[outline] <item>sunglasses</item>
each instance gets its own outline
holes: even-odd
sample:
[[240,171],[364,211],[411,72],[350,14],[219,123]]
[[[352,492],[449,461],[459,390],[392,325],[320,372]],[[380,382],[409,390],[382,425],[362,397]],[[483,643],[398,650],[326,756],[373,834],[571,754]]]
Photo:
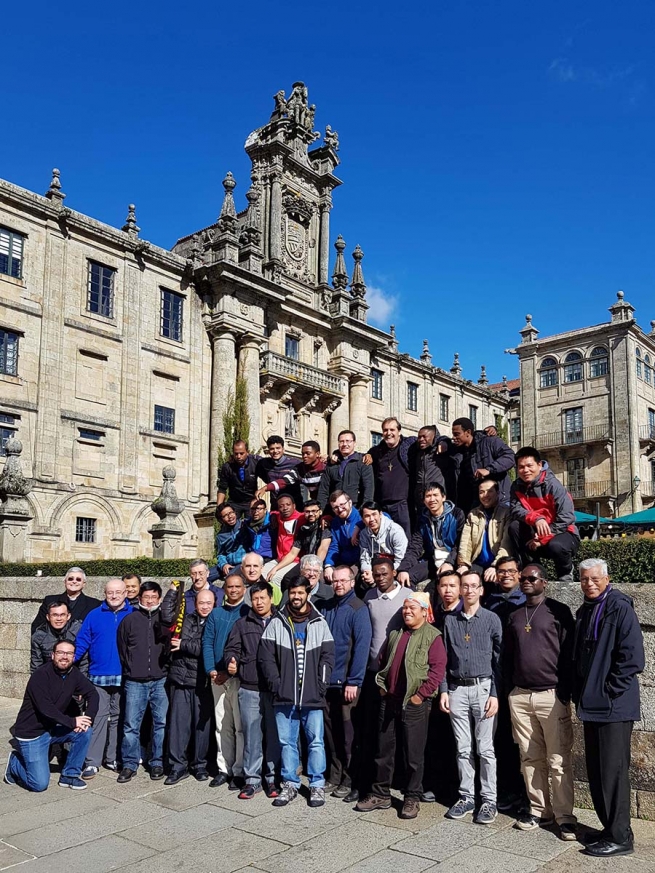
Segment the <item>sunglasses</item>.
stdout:
[[520,582],[530,581],[528,582],[544,581],[542,577],[537,575],[530,575],[526,576],[522,575],[520,578]]

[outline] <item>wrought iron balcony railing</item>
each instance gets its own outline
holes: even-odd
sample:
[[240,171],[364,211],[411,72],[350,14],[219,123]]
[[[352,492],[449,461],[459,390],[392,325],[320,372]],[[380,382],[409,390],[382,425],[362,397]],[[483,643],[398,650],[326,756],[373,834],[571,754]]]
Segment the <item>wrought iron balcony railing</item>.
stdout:
[[573,486],[569,485],[568,489],[573,499],[580,499],[597,498],[607,496],[611,496],[612,492],[612,485],[611,480],[601,480],[603,481],[577,483]]
[[596,442],[604,442],[610,438],[609,422],[604,424],[594,425],[583,427],[567,429],[554,432],[537,434],[535,440],[536,448],[542,449],[559,447],[563,446]]

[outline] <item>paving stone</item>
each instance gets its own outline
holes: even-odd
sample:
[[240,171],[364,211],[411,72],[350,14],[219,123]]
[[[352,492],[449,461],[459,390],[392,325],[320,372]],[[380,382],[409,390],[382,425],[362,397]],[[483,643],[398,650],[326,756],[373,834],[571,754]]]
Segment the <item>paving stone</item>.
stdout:
[[261,836],[276,839],[290,846],[297,845],[327,832],[333,828],[343,826],[345,822],[352,821],[352,810],[342,802],[336,803],[328,803],[322,808],[312,809],[299,799],[286,806],[256,817],[248,817],[247,821],[238,825],[239,829]]
[[12,844],[23,850],[39,857],[43,855],[51,854],[125,829],[130,826],[155,820],[167,814],[165,809],[141,800],[134,800],[109,809],[105,809],[92,813],[78,816],[74,828],[58,824],[52,824],[42,828],[38,826],[38,818],[34,822],[36,829],[12,837]]
[[443,816],[448,808],[435,803],[429,804],[421,804],[419,813],[416,819],[406,820],[399,818],[399,812],[402,806],[402,801],[399,802],[389,810],[381,810],[370,813],[355,813],[363,820],[386,826],[399,828],[410,833],[418,833],[426,830],[443,821]]
[[647,860],[639,858],[635,855],[619,857],[610,859],[595,859],[582,853],[579,846],[577,850],[569,851],[539,868],[539,873],[653,873],[655,869],[655,859]]
[[145,771],[140,769],[137,774],[130,782],[122,784],[117,783],[117,774],[104,770],[88,784],[92,792],[112,799],[121,802],[138,799],[164,790],[162,781],[153,781]]
[[156,863],[150,859],[121,868],[121,873],[179,873],[183,871],[193,871],[193,873],[231,873],[243,870],[245,864],[260,866],[263,860],[284,850],[285,846],[278,842],[266,839],[234,829],[224,831],[221,831],[205,839],[185,844],[177,849],[157,856]]
[[[273,809],[272,802],[263,791],[259,793],[249,801],[239,800],[237,791],[229,791],[225,785],[217,789],[208,789],[210,796],[207,802],[224,808],[250,816],[259,816],[268,813]],[[291,804],[294,808],[298,805],[306,803],[304,799],[300,797]]]
[[437,866],[438,873],[492,873],[529,873],[542,868],[543,862],[539,860],[492,850],[476,845],[445,860]]
[[116,802],[99,795],[94,796],[87,791],[65,791],[57,787],[55,792],[50,790],[44,793],[49,797],[50,802],[39,805],[33,814],[28,813],[24,806],[20,805],[14,811],[0,815],[0,837],[4,838],[33,829],[37,823],[41,827],[99,810],[119,806]]
[[33,858],[33,855],[27,854],[12,846],[0,841],[0,870],[4,870],[18,864],[20,864]]
[[533,831],[523,832],[512,827],[504,829],[494,834],[487,839],[480,842],[480,846],[524,856],[544,861],[548,861],[563,853],[571,844],[560,840],[556,833],[556,829],[539,828]]
[[[145,801],[157,804],[172,810],[181,811],[201,804],[208,803],[215,799],[214,791],[208,788],[208,782],[199,783],[191,777],[176,785],[166,788],[144,796]],[[248,805],[242,802],[242,806]]]
[[437,861],[441,861],[488,838],[493,830],[484,826],[449,820],[443,820],[438,824],[412,837],[405,839],[394,846],[396,850],[428,858]]
[[168,815],[154,822],[120,831],[120,835],[162,852],[166,852],[175,848],[182,843],[197,840],[229,827],[236,826],[249,821],[248,817],[208,804],[203,805]]
[[309,870],[319,870],[323,873],[336,873],[354,865],[403,839],[403,832],[397,829],[382,826],[371,823],[357,822],[330,831],[309,842],[290,848],[278,855],[255,864],[270,873],[278,873],[282,870],[286,873],[305,873]]
[[[109,835],[94,841],[26,862],[16,869],[16,873],[46,873],[102,873],[123,868],[127,864],[151,857],[155,854],[152,849],[114,835]],[[157,869],[157,863],[150,860],[151,871]]]
[[346,869],[342,873],[400,873],[422,873],[430,868],[435,869],[434,861],[389,849],[380,852]]
[[[22,810],[27,811],[52,802],[61,799],[62,791],[57,785],[57,781],[53,779],[45,792],[29,792],[17,786],[12,786],[0,781],[0,815]],[[68,794],[74,794],[70,790]]]

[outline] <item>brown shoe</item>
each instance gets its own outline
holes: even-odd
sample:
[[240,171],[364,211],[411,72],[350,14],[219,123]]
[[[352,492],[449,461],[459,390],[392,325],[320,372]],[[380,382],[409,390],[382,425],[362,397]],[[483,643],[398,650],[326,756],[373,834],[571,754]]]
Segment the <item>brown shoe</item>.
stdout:
[[420,808],[420,802],[415,798],[405,798],[400,816],[401,819],[415,819],[418,815]]
[[361,800],[354,807],[356,811],[365,812],[369,812],[377,810],[391,809],[391,797],[381,797],[372,794]]

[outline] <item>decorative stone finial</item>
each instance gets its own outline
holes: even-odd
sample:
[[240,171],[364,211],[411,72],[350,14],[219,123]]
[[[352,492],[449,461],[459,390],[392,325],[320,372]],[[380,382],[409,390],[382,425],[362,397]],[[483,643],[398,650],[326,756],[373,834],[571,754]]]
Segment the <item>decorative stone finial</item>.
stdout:
[[624,293],[622,289],[617,292],[617,301],[608,309],[612,316],[611,321],[614,323],[634,320],[634,308],[629,302],[624,299]]
[[655,320],[652,320],[650,323],[651,329],[650,334],[651,336],[655,335]]
[[52,177],[49,188],[45,196],[50,200],[60,203],[65,199],[66,195],[61,189],[60,174],[60,170],[55,167],[52,171]]
[[141,229],[137,225],[135,206],[134,204],[128,204],[128,212],[125,223],[122,228],[122,231],[133,237],[137,237]]
[[481,364],[481,369],[480,376],[478,380],[478,384],[482,386],[488,385],[488,380],[486,372],[486,366]]
[[624,299],[624,294],[623,290],[619,290],[618,292],[617,290],[617,298],[620,302],[621,301]]
[[455,352],[452,367],[451,365],[450,371],[453,375],[458,377],[461,376],[462,370],[459,358],[459,353]]
[[526,320],[526,324],[519,332],[522,337],[522,343],[535,342],[539,332],[532,323],[532,315],[530,314],[525,315]]
[[340,234],[336,240],[334,246],[337,252],[337,256],[332,277],[332,283],[334,288],[338,290],[345,290],[348,284],[348,276],[344,257],[343,253],[346,247],[346,243]]
[[359,244],[357,244],[352,254],[355,263],[351,283],[351,290],[354,297],[364,298],[366,293],[366,286],[364,280],[361,264],[364,254]]
[[161,525],[165,523],[167,527],[173,527],[178,528],[180,524],[176,517],[183,511],[184,506],[183,502],[178,499],[174,483],[176,476],[176,469],[171,465],[167,465],[162,470],[163,483],[160,495],[152,502],[151,507],[155,513],[159,516]]
[[432,360],[432,356],[430,352],[429,347],[428,340],[424,338],[423,343],[423,349],[419,359],[426,364],[431,364]]
[[25,477],[22,471],[20,458],[23,448],[22,442],[17,437],[10,437],[5,444],[5,450],[7,457],[0,479],[0,514],[7,515],[31,516],[30,506],[25,498],[32,490],[32,482]]
[[224,200],[219,218],[229,217],[236,219],[236,210],[233,193],[237,184],[232,173],[228,171],[222,183],[225,191]]

